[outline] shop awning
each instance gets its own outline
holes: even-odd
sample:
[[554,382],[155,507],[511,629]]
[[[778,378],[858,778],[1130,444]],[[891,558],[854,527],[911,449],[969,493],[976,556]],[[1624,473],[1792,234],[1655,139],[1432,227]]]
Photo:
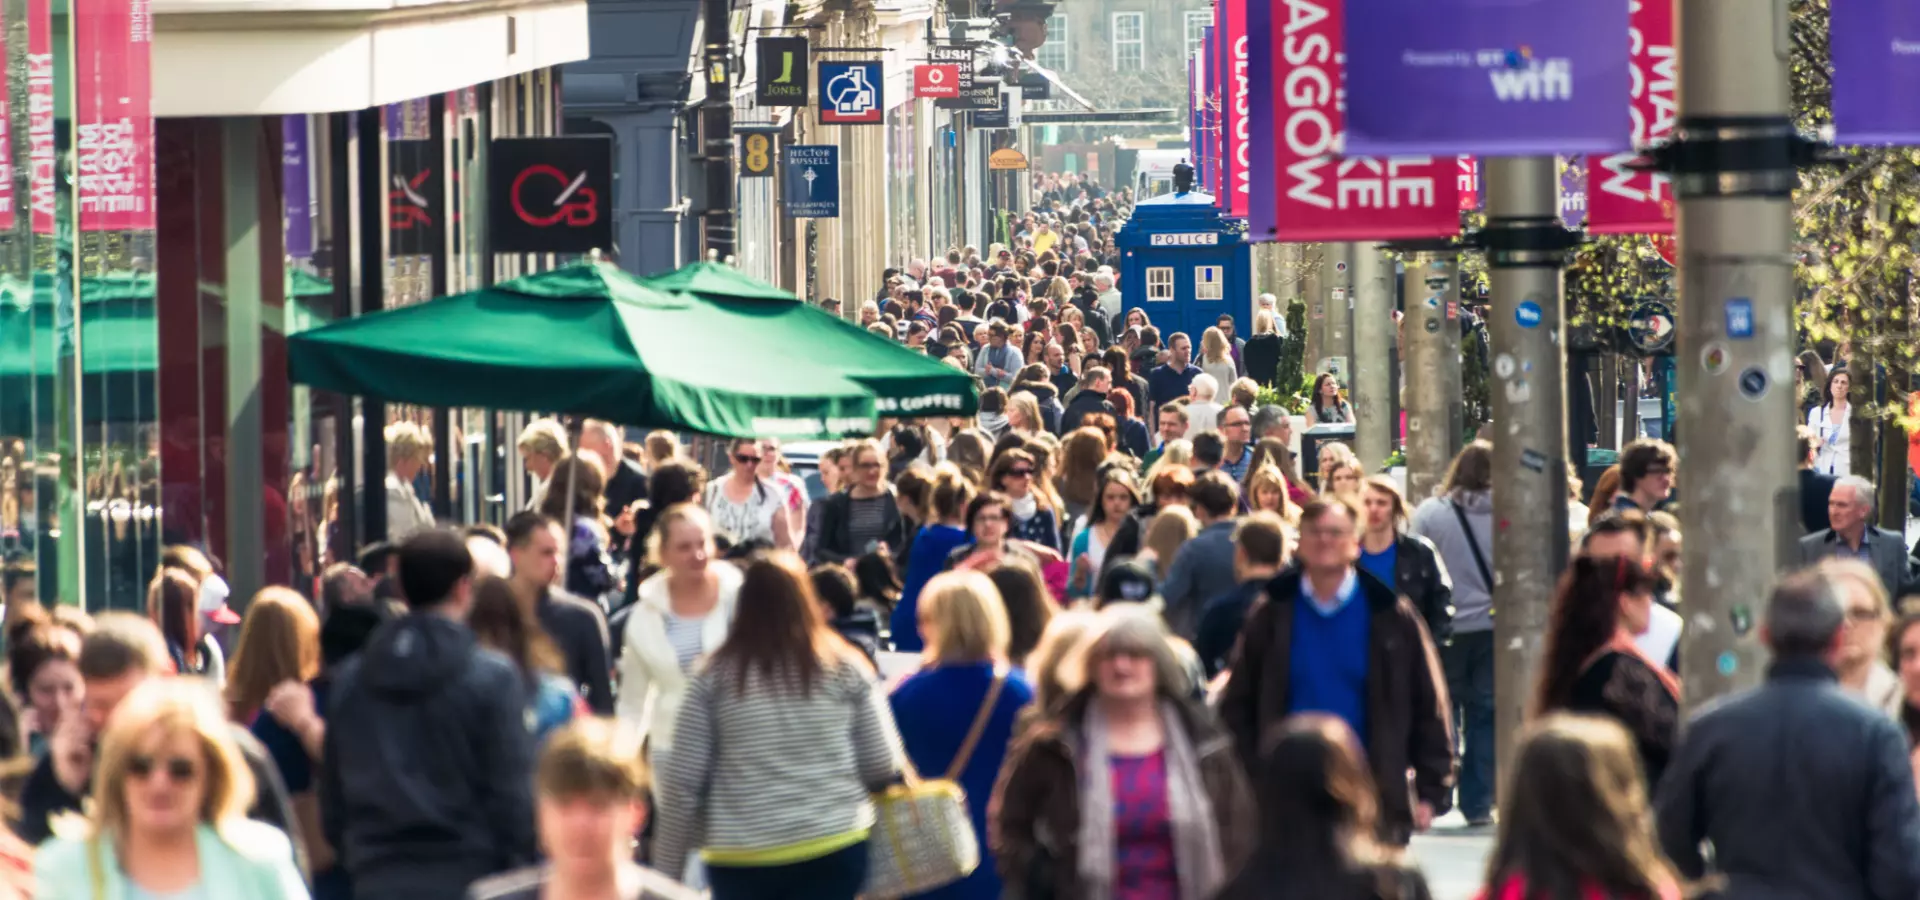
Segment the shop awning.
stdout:
[[816,438],[871,432],[876,405],[871,389],[841,374],[835,362],[781,336],[796,334],[794,313],[832,319],[798,302],[765,302],[760,316],[746,316],[693,296],[657,291],[606,263],[583,263],[481,290],[353,318],[290,336],[289,363],[292,378],[311,387],[422,405],[552,411],[589,416],[627,425],[674,428],[724,436]]

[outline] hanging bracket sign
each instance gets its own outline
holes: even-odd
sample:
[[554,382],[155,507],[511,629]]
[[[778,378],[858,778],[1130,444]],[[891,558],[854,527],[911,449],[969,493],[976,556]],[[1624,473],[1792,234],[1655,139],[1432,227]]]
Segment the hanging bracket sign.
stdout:
[[612,186],[613,148],[610,136],[569,136],[532,138],[498,138],[491,141],[489,168],[489,236],[494,253],[542,252],[583,254],[595,249],[613,250]]

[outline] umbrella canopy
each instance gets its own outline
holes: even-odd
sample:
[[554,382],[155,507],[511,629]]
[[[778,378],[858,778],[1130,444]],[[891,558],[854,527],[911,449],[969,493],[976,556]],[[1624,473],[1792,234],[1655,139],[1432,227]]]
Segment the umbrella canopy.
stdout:
[[977,412],[977,393],[971,375],[804,303],[792,295],[727,266],[702,261],[640,282],[652,288],[692,294],[734,323],[729,330],[714,336],[745,354],[801,352],[812,358],[830,361],[837,372],[873,391],[878,413],[884,416],[968,416]]
[[317,388],[431,406],[552,410],[645,427],[672,427],[726,436],[830,437],[871,431],[876,407],[869,388],[842,375],[836,362],[801,345],[740,333],[742,320],[695,298],[656,290],[605,263],[583,263],[476,291],[346,320],[289,336],[289,365],[293,379]]

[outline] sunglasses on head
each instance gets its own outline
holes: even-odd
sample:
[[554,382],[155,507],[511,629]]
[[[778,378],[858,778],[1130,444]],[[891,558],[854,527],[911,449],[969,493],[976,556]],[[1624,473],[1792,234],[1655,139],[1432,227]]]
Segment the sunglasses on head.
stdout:
[[162,761],[151,755],[135,755],[129,762],[129,774],[135,778],[143,780],[148,778],[158,771],[164,771],[171,782],[178,783],[190,782],[197,777],[198,767],[193,761],[180,757],[172,757]]

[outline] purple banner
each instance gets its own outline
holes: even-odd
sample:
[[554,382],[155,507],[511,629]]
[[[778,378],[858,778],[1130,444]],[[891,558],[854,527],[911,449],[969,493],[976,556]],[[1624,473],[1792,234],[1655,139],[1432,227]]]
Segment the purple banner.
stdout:
[[1204,184],[1204,162],[1199,153],[1199,136],[1201,132],[1201,93],[1198,83],[1198,57],[1190,57],[1186,64],[1189,83],[1187,98],[1189,102],[1189,162],[1194,168],[1198,182]]
[[1835,4],[1830,16],[1830,45],[1832,64],[1832,106],[1836,141],[1843,144],[1868,145],[1920,144],[1920,104],[1913,100],[1911,87],[1920,83],[1920,7],[1908,0],[1849,0]]
[[1629,4],[1620,0],[1347,0],[1347,22],[1366,23],[1347,34],[1347,156],[1458,155],[1501,156],[1610,153],[1632,149]]
[[313,255],[313,223],[315,212],[311,178],[309,120],[306,115],[283,115],[283,172],[285,227],[284,237],[287,256],[295,258],[307,258]]
[[1217,106],[1217,71],[1218,63],[1217,30],[1211,26],[1204,26],[1200,46],[1200,57],[1197,65],[1200,93],[1200,129],[1192,142],[1197,156],[1204,160],[1204,177],[1197,171],[1196,176],[1199,191],[1218,197],[1218,185],[1221,174],[1218,153]]
[[[1258,173],[1260,166],[1276,158],[1273,91],[1274,53],[1270,50],[1250,53],[1248,90],[1250,159],[1254,161],[1253,168]],[[1275,189],[1278,179],[1263,174],[1251,179],[1247,239],[1251,241],[1270,240],[1277,226]],[[1252,46],[1268,47],[1267,41],[1273,33],[1272,4],[1265,2],[1247,3],[1248,26],[1247,31]]]

